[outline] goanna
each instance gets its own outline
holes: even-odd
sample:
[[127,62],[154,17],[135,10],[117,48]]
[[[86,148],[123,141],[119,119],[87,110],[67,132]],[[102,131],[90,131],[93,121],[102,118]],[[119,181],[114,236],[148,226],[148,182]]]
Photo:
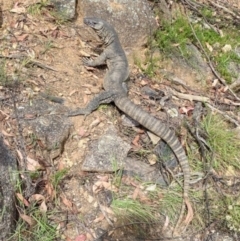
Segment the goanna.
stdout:
[[128,97],[125,82],[129,77],[129,73],[128,62],[124,51],[121,45],[117,34],[114,28],[109,23],[97,18],[84,18],[84,23],[88,26],[95,30],[95,31],[103,42],[105,46],[104,50],[96,59],[92,60],[88,58],[83,58],[83,63],[87,66],[95,67],[100,65],[107,64],[108,70],[104,78],[103,86],[105,90],[94,97],[85,108],[80,108],[69,112],[68,116],[85,115],[89,114],[99,107],[100,104],[114,102],[119,109],[138,122],[143,126],[160,137],[170,146],[177,158],[182,169],[184,177],[183,192],[183,200],[182,207],[178,221],[175,227],[176,234],[179,225],[181,224],[185,209],[186,204],[188,209],[188,214],[185,220],[185,226],[189,225],[187,220],[191,220],[192,210],[188,195],[190,175],[190,170],[187,157],[184,150],[174,132],[171,130],[162,122],[143,110],[142,108],[134,104]]

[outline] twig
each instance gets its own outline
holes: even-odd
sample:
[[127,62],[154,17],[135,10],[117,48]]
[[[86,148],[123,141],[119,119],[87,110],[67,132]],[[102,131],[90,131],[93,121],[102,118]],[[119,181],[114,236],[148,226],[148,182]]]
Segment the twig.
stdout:
[[202,96],[193,95],[180,93],[172,89],[168,88],[168,89],[171,93],[172,94],[178,97],[179,98],[186,99],[192,101],[194,100],[195,101],[205,102],[204,103],[210,102],[210,98]]
[[234,124],[238,127],[240,126],[240,123],[239,125],[238,121],[235,120],[228,115],[214,107],[208,103],[205,104],[212,110],[215,111],[220,114],[224,116],[227,120]]
[[[40,62],[35,60],[30,59],[27,61],[32,64],[44,69],[46,69],[57,72],[57,70],[53,68],[48,65],[46,65]],[[6,56],[0,55],[0,58],[15,59],[23,59],[24,57],[28,57],[28,56],[20,54],[18,56],[18,54],[16,55],[12,55]]]

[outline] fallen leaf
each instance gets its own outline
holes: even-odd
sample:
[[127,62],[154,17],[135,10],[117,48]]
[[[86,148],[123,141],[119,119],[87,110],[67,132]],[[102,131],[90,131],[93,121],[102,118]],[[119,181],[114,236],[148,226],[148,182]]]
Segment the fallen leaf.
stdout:
[[168,216],[167,215],[164,223],[164,224],[162,228],[162,231],[166,230],[166,229],[169,225],[169,221],[170,221]]
[[109,176],[106,175],[104,176],[97,175],[97,178],[102,181],[106,181],[106,183],[109,179]]
[[27,120],[34,119],[36,118],[36,114],[25,114],[24,118]]
[[155,191],[157,186],[155,185],[157,184],[151,184],[153,185],[149,185],[146,189],[146,191]]
[[31,226],[33,226],[36,222],[33,218],[27,215],[20,213],[19,212],[20,217]]
[[24,35],[16,36],[17,40],[21,42],[27,39],[29,35],[30,34],[22,34]]
[[77,90],[72,90],[74,91],[70,92],[69,96],[71,96],[77,92],[79,91]]
[[208,43],[206,41],[206,46],[211,53],[213,51],[213,47]]
[[212,87],[215,87],[219,81],[217,80],[219,79],[214,79],[212,85]]
[[87,89],[83,92],[87,95],[91,95],[93,93],[88,89]]
[[30,171],[35,171],[41,169],[42,169],[42,166],[38,163],[40,162],[36,161],[33,159],[29,157],[27,157],[27,170]]
[[149,83],[143,79],[144,80],[141,80],[140,84],[143,86],[147,85]]
[[66,198],[65,195],[61,194],[61,196],[60,196],[64,205],[69,208],[72,208],[73,205],[71,201]]
[[18,6],[19,2],[18,1],[10,11],[11,13],[15,13],[20,14],[26,13],[26,9],[27,8]]
[[86,134],[86,130],[85,129],[81,127],[78,131],[78,135],[81,137],[84,137]]
[[222,51],[225,53],[231,51],[232,49],[231,45],[227,44],[222,48]]
[[16,135],[10,133],[10,134],[5,131],[6,130],[1,130],[2,134],[5,136],[12,137]]
[[85,237],[87,236],[82,234],[80,235],[78,235],[75,239],[75,241],[84,241],[88,238]]
[[140,190],[139,187],[136,187],[133,193],[132,198],[134,200],[136,200],[138,196]]
[[29,199],[29,201],[30,203],[42,201],[45,201],[45,197],[43,195],[39,194],[33,194]]
[[154,145],[155,145],[159,142],[161,138],[160,137],[156,135],[151,132],[147,131],[147,133],[150,139],[153,144]]
[[41,213],[46,213],[47,211],[47,206],[45,202],[46,201],[44,201],[40,204],[39,209]]
[[17,196],[18,200],[20,200],[23,204],[24,202],[24,205],[28,207],[29,206],[29,202],[25,199],[21,193],[16,193],[15,195]]
[[154,165],[158,162],[158,158],[157,155],[156,155],[153,153],[149,155],[148,156],[147,158],[150,165]]
[[93,220],[94,223],[96,223],[100,222],[104,220],[105,216],[101,213],[98,217]]
[[133,144],[138,147],[139,146],[141,145],[138,143],[140,139],[140,135],[137,135],[132,142],[132,144]]
[[188,115],[190,111],[194,110],[194,107],[190,106],[186,107],[181,107],[179,111],[181,114],[185,114]]
[[101,120],[102,119],[98,118],[96,119],[90,124],[90,128],[97,126],[101,121]]

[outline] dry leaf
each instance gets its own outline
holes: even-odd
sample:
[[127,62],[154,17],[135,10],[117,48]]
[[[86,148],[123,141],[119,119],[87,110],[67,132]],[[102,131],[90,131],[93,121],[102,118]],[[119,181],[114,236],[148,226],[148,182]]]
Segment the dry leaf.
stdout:
[[146,191],[155,191],[157,186],[155,185],[157,184],[151,184],[153,185],[149,185],[146,189]]
[[17,196],[18,200],[20,200],[23,204],[24,202],[24,205],[28,207],[29,206],[29,202],[24,198],[22,194],[18,193],[14,194]]
[[232,49],[231,45],[227,44],[222,48],[222,51],[225,53],[231,51]]
[[22,163],[23,159],[22,153],[18,150],[16,150],[19,158]]
[[206,46],[211,53],[213,51],[213,47],[208,43],[206,41]]
[[214,79],[212,85],[212,87],[215,87],[219,81],[217,80],[219,79]]
[[82,235],[78,235],[75,239],[74,241],[83,241],[87,240],[86,235],[80,234]]
[[17,40],[21,42],[25,40],[26,40],[29,35],[30,34],[22,34],[24,35],[16,36]]
[[8,133],[4,130],[1,131],[4,136],[12,137],[16,135],[13,134],[10,134]]
[[102,119],[98,118],[96,119],[90,124],[90,128],[97,126],[101,121],[101,120]]
[[143,79],[144,80],[141,80],[140,84],[143,86],[147,85],[149,83]]
[[164,224],[162,228],[162,231],[166,230],[166,229],[169,225],[169,221],[170,221],[168,216],[167,215],[164,223]]
[[47,211],[47,206],[44,200],[39,207],[40,212],[42,213],[46,213]]
[[106,181],[106,183],[109,179],[109,176],[106,175],[104,176],[97,175],[97,178],[102,181]]
[[139,147],[141,145],[138,143],[140,139],[140,135],[137,135],[132,142],[135,146]]
[[95,223],[97,223],[102,221],[103,219],[104,221],[104,217],[105,218],[103,214],[101,213],[97,218],[92,221]]
[[132,198],[134,200],[136,200],[139,194],[140,189],[138,188],[140,187],[136,187],[133,193]]
[[61,196],[60,196],[64,205],[69,208],[72,208],[73,205],[71,201],[66,198],[62,193]]
[[91,95],[93,93],[88,89],[87,89],[83,92],[87,95]]
[[35,194],[33,195],[29,198],[29,202],[31,203],[34,202],[45,201],[45,197],[43,195],[39,194]]
[[41,169],[42,169],[41,165],[36,161],[33,159],[29,157],[27,157],[27,170],[30,171],[35,171]]
[[17,2],[14,6],[10,11],[10,12],[19,14],[26,13],[26,8],[25,7],[21,7],[17,5],[20,3]]
[[36,222],[33,218],[27,215],[19,213],[20,217],[31,226],[33,226]]

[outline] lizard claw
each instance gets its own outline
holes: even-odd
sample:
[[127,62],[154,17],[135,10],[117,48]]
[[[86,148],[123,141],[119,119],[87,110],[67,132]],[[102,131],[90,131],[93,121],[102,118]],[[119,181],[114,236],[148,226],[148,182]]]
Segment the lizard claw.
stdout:
[[83,57],[82,59],[82,63],[86,66],[91,66],[92,59],[87,57]]

